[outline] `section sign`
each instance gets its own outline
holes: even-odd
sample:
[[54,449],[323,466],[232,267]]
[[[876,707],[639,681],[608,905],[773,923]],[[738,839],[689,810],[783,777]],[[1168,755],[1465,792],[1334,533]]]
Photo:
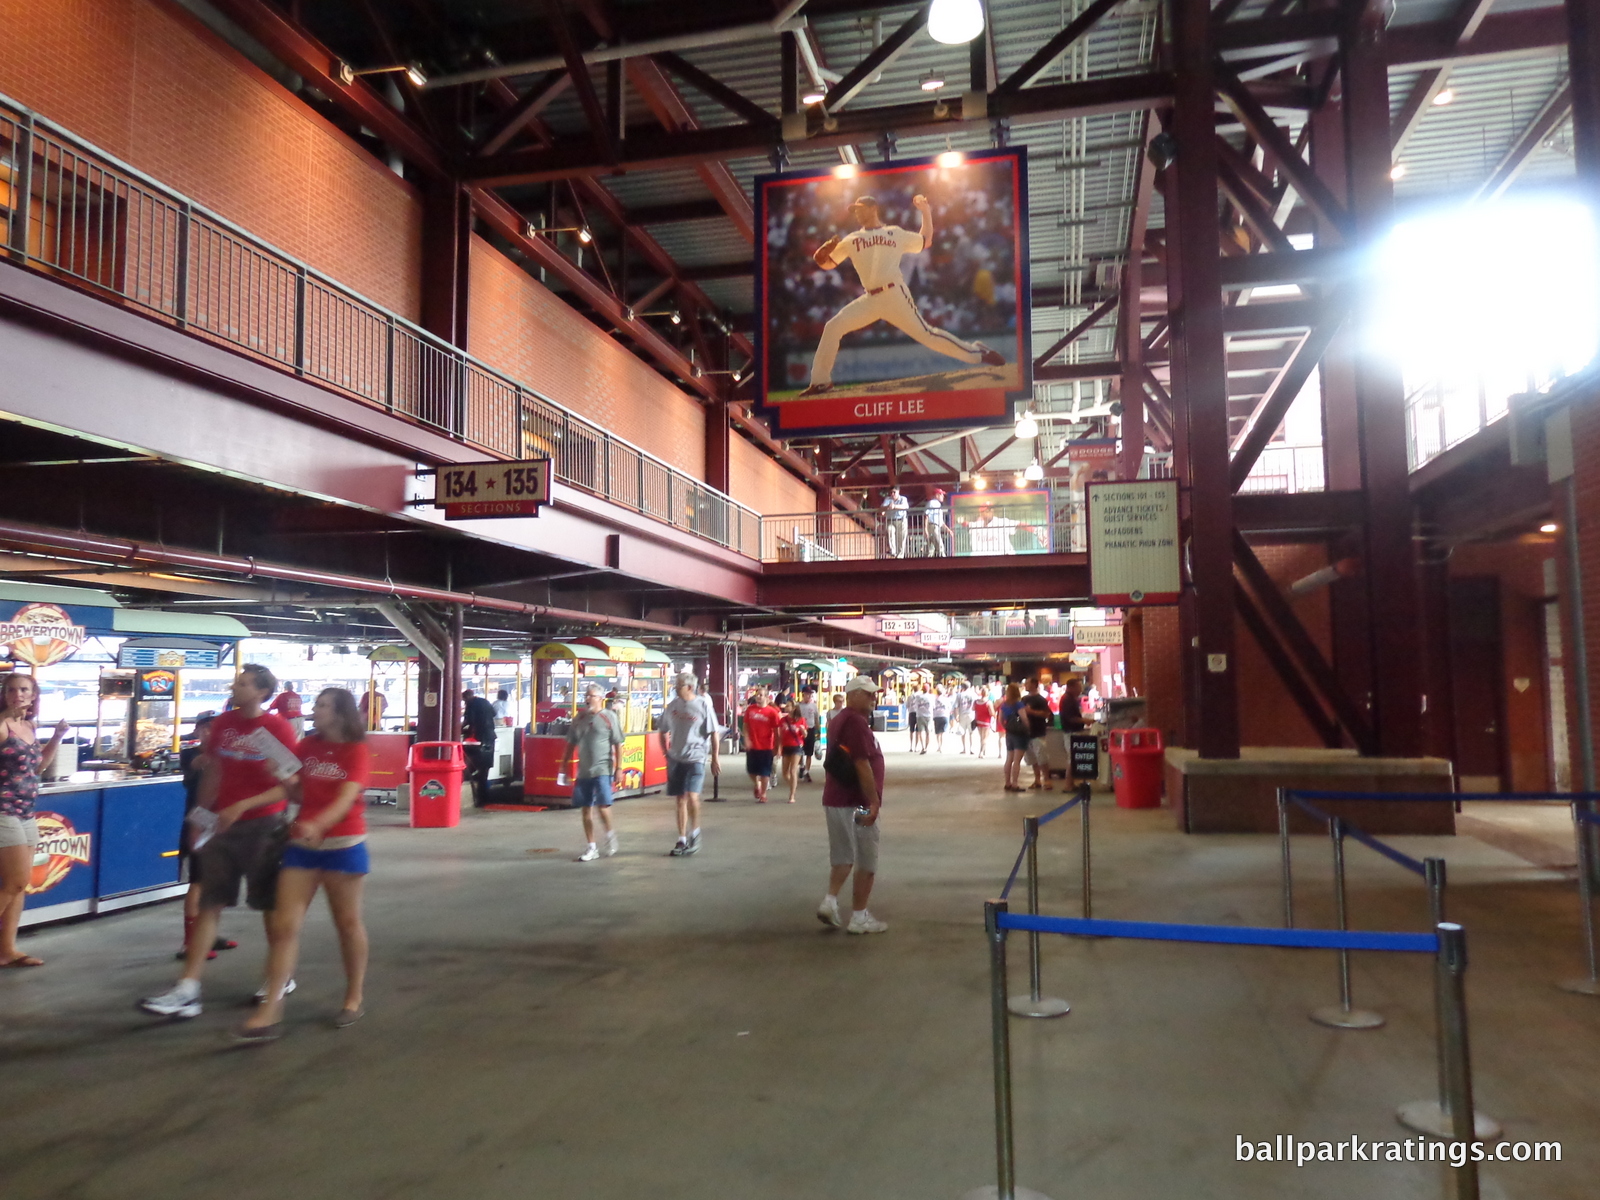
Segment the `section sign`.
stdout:
[[1010,401],[1031,396],[1031,328],[1025,147],[996,150],[757,177],[755,191],[759,243],[755,275],[757,403],[779,436],[988,426],[1009,419]]
[[1159,605],[1177,603],[1181,587],[1178,484],[1176,480],[1098,481],[1085,486],[1090,564],[1090,591],[1097,606]]
[[551,502],[552,459],[544,458],[525,461],[491,461],[440,465],[435,474],[435,507],[444,509],[446,520],[536,516],[541,505]]

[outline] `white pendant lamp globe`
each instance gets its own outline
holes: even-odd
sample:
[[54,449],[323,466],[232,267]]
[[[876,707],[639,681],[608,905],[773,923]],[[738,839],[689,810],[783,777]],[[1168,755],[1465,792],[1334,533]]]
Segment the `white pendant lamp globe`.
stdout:
[[933,0],[929,13],[927,27],[930,37],[943,44],[956,45],[968,43],[982,32],[984,19],[981,0]]

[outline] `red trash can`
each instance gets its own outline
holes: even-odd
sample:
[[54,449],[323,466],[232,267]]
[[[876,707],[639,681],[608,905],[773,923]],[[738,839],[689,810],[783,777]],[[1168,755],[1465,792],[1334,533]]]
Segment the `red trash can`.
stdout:
[[1116,803],[1120,807],[1133,809],[1159,807],[1162,801],[1164,761],[1163,739],[1160,729],[1136,727],[1109,731],[1111,770]]
[[461,812],[461,789],[465,767],[464,748],[459,742],[417,742],[411,746],[408,767],[410,791],[410,826],[414,828],[447,828],[459,825]]

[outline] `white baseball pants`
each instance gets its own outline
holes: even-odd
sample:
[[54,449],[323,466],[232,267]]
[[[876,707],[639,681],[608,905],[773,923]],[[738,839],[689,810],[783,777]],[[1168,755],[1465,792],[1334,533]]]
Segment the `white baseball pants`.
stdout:
[[964,341],[945,331],[929,325],[921,316],[907,289],[901,284],[894,284],[875,294],[865,293],[848,303],[825,324],[814,359],[810,380],[810,385],[829,384],[842,336],[882,320],[898,328],[920,344],[943,355],[974,364],[982,361],[983,347]]

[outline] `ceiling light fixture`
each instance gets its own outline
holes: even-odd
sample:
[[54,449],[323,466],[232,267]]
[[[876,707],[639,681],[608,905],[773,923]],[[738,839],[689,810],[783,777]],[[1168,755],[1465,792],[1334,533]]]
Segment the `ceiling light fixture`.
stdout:
[[927,30],[932,40],[949,45],[959,45],[969,43],[983,31],[984,17],[981,0],[932,0],[928,15]]
[[1395,164],[1389,172],[1389,176],[1392,181],[1398,181],[1406,176],[1407,172],[1407,167],[1403,164]]
[[964,162],[964,156],[961,151],[947,150],[936,156],[936,165],[942,168],[951,168],[960,167]]
[[842,163],[833,168],[833,174],[836,178],[845,179],[854,178],[859,172],[858,164],[850,163]]
[[398,73],[404,74],[412,85],[419,89],[425,87],[428,77],[420,64],[415,62],[391,66],[357,70],[341,60],[337,65],[336,75],[342,85],[351,86],[356,78],[375,75]]
[[988,485],[986,478],[981,475],[974,475],[971,481],[972,485],[975,490],[986,490]]
[[1445,106],[1451,104],[1455,98],[1455,94],[1452,88],[1445,88],[1435,95],[1432,100],[1433,106]]
[[935,92],[945,87],[945,81],[941,73],[936,71],[930,71],[920,80],[920,89],[925,92]]
[[1024,475],[1028,481],[1041,481],[1044,477],[1044,469],[1039,463],[1036,456],[1025,469]]
[[1025,411],[1017,421],[1014,428],[1014,436],[1020,440],[1034,439],[1038,433],[1038,426],[1031,413]]
[[594,239],[591,230],[586,226],[558,227],[542,228],[529,223],[526,228],[526,235],[531,239],[540,234],[557,234],[565,232],[575,233],[582,244],[587,245],[591,244]]
[[1026,489],[1028,481],[1024,473],[1019,473],[1013,478],[1014,487],[1018,490],[1022,490]]
[[807,92],[801,96],[801,103],[807,106],[819,104],[823,102],[826,98],[825,92],[814,89]]
[[1539,532],[1547,534],[1552,534],[1558,532],[1559,527],[1556,523],[1550,522],[1539,525]]

